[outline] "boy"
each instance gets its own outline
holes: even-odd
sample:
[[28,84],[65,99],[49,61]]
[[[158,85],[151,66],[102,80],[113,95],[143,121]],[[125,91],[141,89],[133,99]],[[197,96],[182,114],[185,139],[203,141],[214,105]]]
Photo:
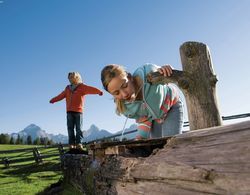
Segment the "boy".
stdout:
[[[77,72],[68,72],[68,78],[70,83],[71,84],[66,87],[64,91],[57,96],[51,99],[50,102],[52,104],[66,98],[67,121],[67,125],[69,141],[69,145],[70,149],[74,149],[75,148],[81,150],[83,150],[82,143],[81,145],[82,131],[82,115],[84,103],[85,95],[92,94],[97,94],[101,96],[104,95],[102,91],[94,87],[93,87],[83,84],[81,77],[81,75]],[[74,126],[76,129],[76,134],[75,136],[74,130]]]

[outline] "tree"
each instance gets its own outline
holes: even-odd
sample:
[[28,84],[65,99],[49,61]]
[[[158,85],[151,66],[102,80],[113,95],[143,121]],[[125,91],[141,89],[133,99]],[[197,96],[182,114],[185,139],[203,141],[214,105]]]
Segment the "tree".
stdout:
[[23,137],[20,137],[20,144],[19,142],[20,146],[22,144],[24,144],[24,142]]
[[40,137],[40,145],[45,145],[45,138],[44,137]]
[[11,137],[7,134],[2,134],[4,133],[0,134],[0,144],[9,144],[10,138]]
[[54,142],[51,138],[49,141],[48,139],[47,145],[53,145],[54,143]]
[[33,142],[34,145],[40,145],[41,144],[40,139],[38,136]]
[[47,137],[41,137],[40,140],[40,144],[46,146],[48,143],[49,138]]
[[16,145],[20,144],[20,138],[21,140],[19,133],[15,143]]
[[9,144],[14,144],[14,138],[11,136]]
[[28,134],[27,140],[27,144],[30,145],[32,144],[32,137],[29,135]]
[[3,144],[4,140],[4,134],[0,134],[0,144]]

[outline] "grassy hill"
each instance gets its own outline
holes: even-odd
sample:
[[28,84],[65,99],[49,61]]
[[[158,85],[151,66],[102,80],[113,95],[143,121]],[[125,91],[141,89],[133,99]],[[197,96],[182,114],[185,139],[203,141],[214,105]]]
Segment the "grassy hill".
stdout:
[[4,144],[0,144],[0,151],[5,150],[11,150],[20,149],[33,148],[37,146],[35,145],[12,145]]

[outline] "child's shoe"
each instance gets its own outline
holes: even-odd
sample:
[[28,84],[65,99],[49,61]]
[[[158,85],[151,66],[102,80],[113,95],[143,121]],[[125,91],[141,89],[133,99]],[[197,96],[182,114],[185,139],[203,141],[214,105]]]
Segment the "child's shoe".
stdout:
[[82,145],[83,144],[77,144],[76,149],[80,150],[81,151],[85,150],[84,149]]
[[77,144],[76,149],[78,154],[81,154],[88,155],[88,150],[87,152],[86,148],[84,148],[82,144]]

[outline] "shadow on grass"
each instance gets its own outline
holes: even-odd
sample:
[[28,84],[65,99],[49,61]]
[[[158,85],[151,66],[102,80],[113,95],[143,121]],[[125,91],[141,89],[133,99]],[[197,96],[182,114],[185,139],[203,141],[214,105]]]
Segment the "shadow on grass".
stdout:
[[36,194],[37,195],[83,195],[83,193],[78,190],[68,183],[65,183],[62,178],[56,183],[52,184],[48,187],[42,191]]
[[60,163],[50,162],[45,162],[40,164],[31,163],[33,164],[20,165],[16,165],[12,166],[12,170],[5,172],[8,174],[13,175],[22,174],[38,172],[47,171],[59,171],[61,170],[60,165]]
[[[10,171],[9,169],[9,171],[5,169],[5,175],[8,175],[14,177],[18,177],[23,180],[30,181],[32,181],[32,179],[37,179],[41,178],[48,179],[55,177],[61,174],[60,171],[61,171],[60,164],[61,163],[45,162],[44,163],[38,164],[32,163],[34,164],[20,165],[12,166]],[[53,174],[46,174],[47,172],[50,173],[55,173]]]

